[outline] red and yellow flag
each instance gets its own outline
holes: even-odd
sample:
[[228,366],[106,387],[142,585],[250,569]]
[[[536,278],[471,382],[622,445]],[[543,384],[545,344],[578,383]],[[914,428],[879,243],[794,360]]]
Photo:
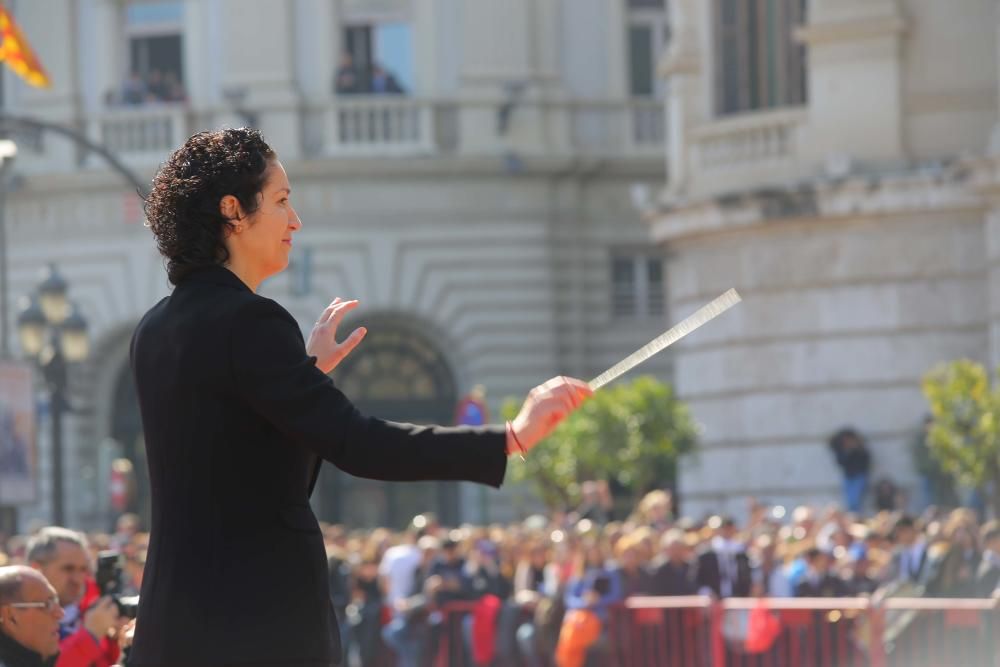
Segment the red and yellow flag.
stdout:
[[51,87],[51,80],[18,26],[3,5],[0,5],[0,60],[5,61],[12,70],[31,85],[38,87]]

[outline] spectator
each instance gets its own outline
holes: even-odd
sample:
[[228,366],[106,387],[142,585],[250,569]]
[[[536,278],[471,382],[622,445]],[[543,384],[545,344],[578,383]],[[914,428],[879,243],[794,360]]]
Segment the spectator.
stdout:
[[847,573],[846,582],[849,595],[859,596],[868,595],[872,595],[877,589],[879,584],[875,578],[871,576],[871,562],[865,553],[858,553],[850,557],[847,568]]
[[167,101],[169,96],[168,88],[162,72],[157,69],[152,69],[149,73],[146,81],[147,89],[147,101],[152,102],[160,102]]
[[976,589],[976,575],[981,557],[979,542],[974,516],[967,510],[955,510],[950,516],[942,532],[942,538],[937,545],[939,554],[932,553],[932,549],[928,549],[928,565],[927,588],[926,595],[938,597],[974,597]]
[[912,518],[908,516],[902,516],[896,522],[893,528],[891,536],[892,541],[895,546],[890,570],[889,579],[893,581],[915,583],[921,580],[927,555],[927,545],[921,537]]
[[[432,535],[425,535],[418,540],[417,545],[421,558],[419,563],[414,573],[412,589],[409,596],[418,595],[424,590],[424,583],[433,575],[433,567],[438,561],[441,548],[441,541]],[[439,606],[442,602],[441,595],[441,587],[437,587],[437,602]]]
[[51,664],[51,659],[59,653],[58,628],[63,613],[56,591],[41,573],[27,567],[15,565],[0,567],[0,663],[8,667],[41,667]]
[[694,581],[694,568],[689,560],[683,532],[677,529],[666,532],[661,539],[661,556],[650,565],[649,594],[656,596],[673,596],[694,594],[696,589]]
[[700,592],[704,594],[710,593],[717,597],[745,597],[750,595],[752,584],[752,575],[750,563],[743,544],[736,539],[738,531],[733,518],[713,517],[709,526],[715,533],[708,547],[700,553],[697,560],[696,583]]
[[[45,527],[28,542],[26,557],[30,566],[39,571],[54,588],[64,609],[59,626],[60,645],[64,654],[73,656],[74,660],[81,656],[101,667],[115,664],[120,650],[109,634],[123,623],[123,619],[119,619],[116,604],[105,598],[88,605],[83,604],[88,582],[92,576],[91,565],[87,552],[87,542],[80,533],[59,527]],[[64,667],[62,657],[59,667]]]
[[754,575],[754,594],[758,596],[779,597],[792,597],[794,593],[793,587],[789,581],[782,562],[777,553],[777,543],[771,535],[763,534],[758,537],[754,544],[754,561],[752,565],[752,571]]
[[882,477],[875,483],[873,491],[875,508],[878,512],[886,511],[893,512],[900,508],[903,502],[901,489],[890,479],[886,477]]
[[603,480],[596,481],[584,481],[581,486],[581,505],[576,509],[577,520],[588,520],[599,526],[603,526],[613,520],[613,502],[607,482]]
[[922,426],[918,434],[914,439],[911,450],[915,467],[920,479],[920,501],[922,509],[934,505],[938,506],[953,507],[958,504],[957,494],[954,487],[954,482],[950,476],[942,470],[940,465],[931,452],[928,436],[933,423],[933,417],[929,414],[924,417]]
[[442,618],[435,602],[441,582],[439,577],[431,576],[424,583],[424,587],[419,594],[398,599],[395,605],[396,617],[382,629],[382,635],[387,644],[395,650],[398,660],[397,667],[421,667],[428,658],[430,649],[436,645]]
[[359,94],[365,92],[361,73],[354,64],[352,55],[346,51],[341,53],[337,69],[335,74],[334,87],[335,94],[344,95]]
[[422,556],[416,542],[425,534],[426,527],[417,527],[412,523],[406,534],[406,541],[402,544],[391,547],[385,552],[379,567],[379,573],[382,579],[382,588],[385,593],[387,603],[393,610],[397,607],[396,603],[410,595],[414,587],[414,575],[421,561]]
[[620,579],[617,572],[607,566],[605,554],[599,542],[590,542],[584,546],[582,558],[578,559],[577,574],[570,582],[565,595],[566,610],[587,610],[593,612],[600,621],[601,625],[600,635],[589,647],[587,654],[587,664],[598,664],[608,655],[609,647],[607,636],[610,606],[622,600]]
[[805,556],[808,568],[805,577],[795,588],[795,597],[842,597],[849,594],[848,588],[844,581],[830,572],[831,562],[831,555],[813,546],[806,552]]
[[370,91],[375,94],[401,94],[405,92],[393,75],[385,70],[381,64],[376,63],[372,68],[370,86]]
[[664,531],[671,527],[671,523],[673,511],[672,495],[669,491],[655,490],[646,494],[638,505],[637,519],[641,524],[659,531]]
[[641,542],[641,535],[634,534],[619,540],[615,546],[615,552],[617,559],[617,571],[622,587],[621,593],[623,597],[646,594],[649,592],[650,584],[648,571],[643,565],[641,554],[642,549]]
[[982,539],[983,551],[981,562],[977,572],[974,591],[977,597],[990,597],[995,595],[1000,587],[1000,523],[993,521],[984,526],[981,535]]
[[345,644],[345,653],[350,656],[355,646],[360,663],[367,666],[375,663],[377,652],[383,602],[382,592],[379,585],[378,574],[379,561],[374,548],[368,548],[357,567],[352,571],[350,584],[351,600],[345,611],[349,627]]
[[870,453],[864,441],[858,432],[850,428],[846,428],[837,432],[831,439],[829,445],[834,454],[837,463],[842,469],[844,480],[843,489],[846,508],[852,513],[861,514],[867,489],[871,462]]
[[477,540],[466,561],[465,572],[468,589],[468,596],[472,599],[478,599],[485,595],[494,595],[502,600],[510,595],[512,587],[511,581],[506,578],[500,571],[498,557],[498,549],[494,543],[485,539]]
[[122,87],[121,96],[122,103],[128,105],[137,105],[142,104],[147,100],[148,88],[145,82],[137,71],[132,71]]
[[440,591],[438,595],[440,604],[463,598],[466,591],[471,587],[465,572],[465,562],[459,551],[459,543],[449,538],[441,543],[440,554],[435,559],[431,566],[429,575],[440,577],[441,581]]
[[163,80],[164,96],[163,101],[167,102],[182,103],[187,101],[187,97],[186,92],[176,71],[168,70],[163,76]]
[[116,524],[116,531],[111,537],[109,543],[110,547],[116,550],[122,550],[134,540],[140,529],[140,520],[139,516],[133,513],[125,513],[118,517]]

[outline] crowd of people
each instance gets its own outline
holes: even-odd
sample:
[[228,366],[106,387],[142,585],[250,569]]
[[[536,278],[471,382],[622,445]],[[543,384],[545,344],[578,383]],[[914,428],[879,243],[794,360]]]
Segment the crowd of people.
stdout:
[[[629,516],[615,521],[603,484],[590,483],[583,504],[574,512],[532,516],[514,525],[442,527],[432,514],[417,515],[405,531],[351,529],[321,523],[328,554],[331,598],[338,614],[349,665],[382,665],[390,655],[400,667],[427,665],[440,646],[448,609],[457,605],[466,611],[459,630],[463,664],[550,664],[555,655],[557,665],[600,664],[609,650],[608,613],[628,596],[710,595],[716,597],[831,597],[868,595],[898,587],[910,595],[945,597],[992,597],[1000,592],[1000,522],[979,522],[974,512],[961,508],[945,512],[932,508],[920,517],[882,511],[867,519],[835,508],[799,507],[789,511],[752,502],[743,525],[726,516],[711,516],[699,521],[674,517],[669,492],[648,493]],[[40,630],[24,644],[43,657],[60,652],[56,667],[115,665],[133,627],[113,602],[99,596],[92,576],[98,553],[119,550],[124,564],[122,593],[139,593],[148,538],[135,515],[123,515],[114,534],[92,533],[86,536],[55,526],[7,539],[0,569],[0,660],[6,645],[33,621]],[[585,611],[594,625],[585,632],[566,632],[567,625],[582,620],[573,611]],[[58,647],[51,643],[52,629],[58,628]]]

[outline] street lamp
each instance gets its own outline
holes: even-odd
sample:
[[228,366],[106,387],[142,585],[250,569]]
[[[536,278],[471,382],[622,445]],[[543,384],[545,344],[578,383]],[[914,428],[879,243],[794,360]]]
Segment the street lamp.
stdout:
[[54,524],[64,526],[62,415],[69,407],[67,399],[67,364],[83,361],[89,353],[86,321],[68,298],[68,284],[53,265],[49,265],[45,278],[38,287],[36,296],[23,297],[18,320],[18,332],[23,353],[39,365],[49,391],[52,432],[52,492]]

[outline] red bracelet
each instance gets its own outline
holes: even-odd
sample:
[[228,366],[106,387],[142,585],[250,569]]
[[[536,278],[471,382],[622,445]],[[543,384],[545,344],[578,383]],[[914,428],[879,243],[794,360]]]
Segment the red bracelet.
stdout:
[[522,461],[526,461],[524,456],[527,452],[527,449],[521,444],[513,427],[511,421],[507,421],[506,424],[507,433],[512,437],[519,451],[518,453]]

